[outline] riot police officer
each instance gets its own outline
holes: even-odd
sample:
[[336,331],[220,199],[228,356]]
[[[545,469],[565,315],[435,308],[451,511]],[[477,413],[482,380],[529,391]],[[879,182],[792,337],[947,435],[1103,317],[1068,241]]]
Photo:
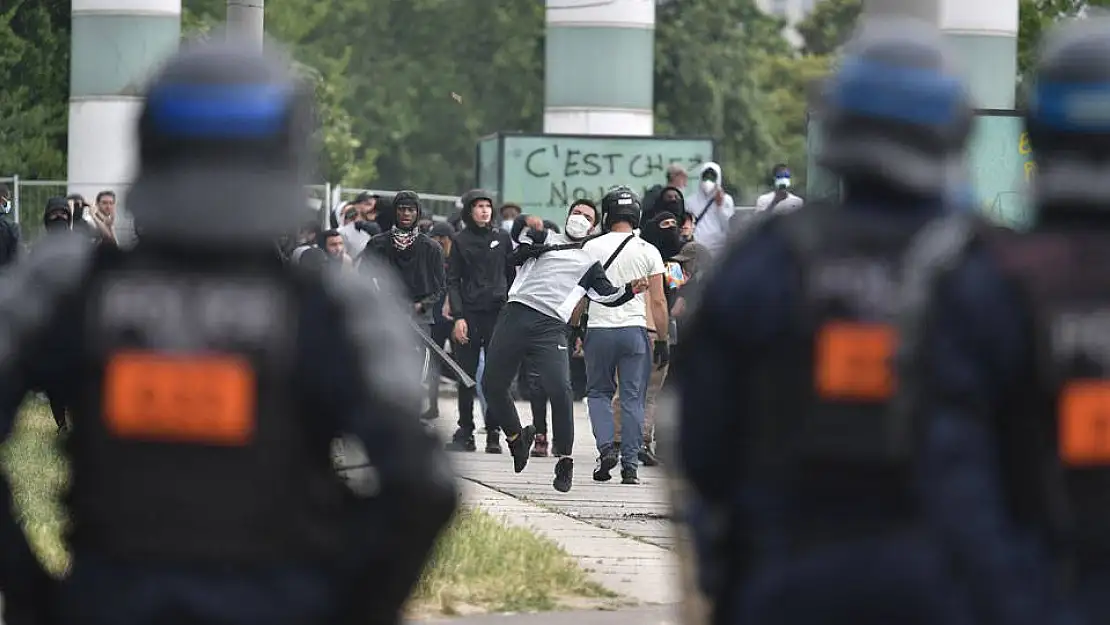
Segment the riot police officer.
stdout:
[[[22,369],[46,370],[51,378],[83,380],[67,402],[73,409],[68,449],[72,475],[68,497],[71,575],[54,590],[15,530],[6,489],[0,514],[0,580],[10,624],[39,620],[82,624],[246,623],[395,623],[434,541],[456,507],[456,492],[444,454],[419,423],[420,375],[411,333],[399,332],[408,314],[387,271],[377,273],[377,288],[341,273],[300,273],[273,257],[272,240],[300,225],[311,162],[311,92],[294,80],[286,62],[223,44],[188,48],[169,61],[151,85],[139,122],[140,170],[128,203],[144,235],[133,250],[90,249],[86,241],[61,235],[17,268],[0,289],[3,339],[0,343],[0,432],[7,435],[24,390]],[[330,442],[351,435],[363,445],[378,474],[374,490],[355,496],[330,467]],[[206,202],[194,201],[197,188],[210,192]]]
[[1093,18],[1064,26],[1047,39],[1037,62],[1025,124],[1038,168],[1032,188],[1034,222],[1029,232],[1018,233],[954,217],[924,235],[911,256],[915,277],[910,283],[902,371],[906,397],[897,416],[927,433],[921,450],[925,508],[975,602],[979,622],[1028,625],[1072,618],[1060,607],[1062,594],[1072,594],[1084,623],[1110,623],[1110,437],[1106,422],[1110,390],[1110,182],[1105,170],[1110,158],[1110,20]]
[[962,610],[946,586],[945,564],[925,534],[914,496],[909,433],[895,430],[885,416],[894,388],[890,358],[893,354],[902,253],[919,229],[944,211],[948,163],[965,148],[973,112],[939,31],[926,24],[905,18],[867,21],[845,49],[842,65],[829,80],[822,112],[826,148],[821,164],[843,179],[844,197],[838,205],[815,204],[758,217],[715,270],[689,333],[681,339],[696,355],[681,372],[680,465],[696,497],[691,513],[702,584],[713,603],[714,623],[803,624],[948,624],[959,622]]

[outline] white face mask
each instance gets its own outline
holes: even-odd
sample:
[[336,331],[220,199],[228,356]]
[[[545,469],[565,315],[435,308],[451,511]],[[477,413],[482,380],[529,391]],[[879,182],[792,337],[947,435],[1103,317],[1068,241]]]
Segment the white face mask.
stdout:
[[515,220],[507,219],[501,222],[500,227],[504,232],[510,232],[512,228],[514,221]]
[[709,180],[703,180],[700,185],[700,188],[703,194],[708,195],[712,194],[716,187],[716,182]]
[[581,239],[588,235],[591,228],[591,224],[589,219],[582,215],[575,214],[568,217],[565,227],[565,232],[568,237],[572,239]]
[[5,200],[0,201],[0,213],[5,214],[9,214],[12,209],[12,204],[10,200],[5,199]]
[[790,188],[791,184],[791,179],[788,177],[775,178],[775,189],[786,189]]

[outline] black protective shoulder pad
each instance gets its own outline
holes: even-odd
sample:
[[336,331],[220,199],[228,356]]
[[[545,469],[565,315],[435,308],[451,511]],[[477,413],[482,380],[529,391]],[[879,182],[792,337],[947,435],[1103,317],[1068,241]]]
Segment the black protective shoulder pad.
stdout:
[[49,327],[61,302],[68,296],[79,290],[91,271],[95,257],[95,247],[84,237],[74,234],[51,234],[34,245],[30,254],[0,275],[0,336],[0,367],[6,370],[18,360],[26,346],[33,342],[40,333]]
[[403,306],[406,299],[391,269],[372,256],[363,257],[359,272],[324,272],[322,277],[325,291],[339,307],[344,330],[357,352],[360,362],[359,374],[374,403],[391,416],[404,415],[417,419],[423,395],[421,381],[422,373],[418,340],[409,326],[411,311]]

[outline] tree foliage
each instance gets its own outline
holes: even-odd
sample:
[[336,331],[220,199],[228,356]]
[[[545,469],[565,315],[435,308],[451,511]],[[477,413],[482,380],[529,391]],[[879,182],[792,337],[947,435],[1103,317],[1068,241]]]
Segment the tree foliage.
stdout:
[[69,21],[70,3],[66,0],[16,0],[0,4],[0,177],[14,174],[29,178],[64,178],[66,174],[65,154],[67,130],[69,56]]
[[[460,2],[456,0],[285,0],[266,4],[268,36],[288,47],[316,91],[322,153],[320,179],[346,185],[456,192],[473,184],[475,144],[480,137],[498,131],[542,131],[544,3],[539,0],[523,2]],[[658,135],[708,135],[716,138],[727,179],[739,185],[750,199],[775,161],[792,163],[796,178],[803,178],[806,95],[809,82],[826,71],[837,49],[850,35],[860,11],[861,0],[822,0],[806,20],[797,25],[805,46],[795,51],[782,35],[783,22],[759,12],[753,0],[658,0],[654,84],[656,129]],[[7,0],[0,5],[0,173],[40,178],[64,177],[69,64],[70,4],[67,0]],[[1019,71],[1027,72],[1038,40],[1054,21],[1110,4],[1110,0],[1021,0]],[[227,0],[184,0],[183,28],[190,35],[207,33],[224,19]]]
[[804,40],[803,51],[811,55],[828,55],[833,53],[850,38],[862,9],[862,0],[822,0],[817,4],[812,12],[795,27]]

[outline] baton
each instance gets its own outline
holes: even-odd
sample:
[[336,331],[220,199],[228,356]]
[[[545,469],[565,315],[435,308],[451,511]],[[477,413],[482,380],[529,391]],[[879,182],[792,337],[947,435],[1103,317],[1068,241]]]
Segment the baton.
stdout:
[[422,328],[410,318],[408,320],[411,327],[417,334],[426,347],[454,372],[461,384],[469,389],[477,386],[477,382],[466,373],[433,339],[423,332]]

